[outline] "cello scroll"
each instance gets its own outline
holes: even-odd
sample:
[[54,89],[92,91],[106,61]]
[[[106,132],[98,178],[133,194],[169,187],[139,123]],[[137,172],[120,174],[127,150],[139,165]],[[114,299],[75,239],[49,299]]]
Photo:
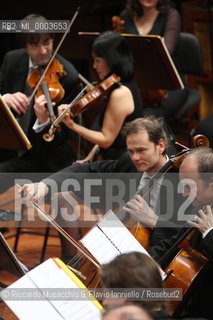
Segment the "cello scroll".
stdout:
[[192,140],[193,146],[194,148],[199,147],[209,147],[210,143],[209,145],[209,141],[207,137],[201,134],[197,134],[199,135],[195,135]]

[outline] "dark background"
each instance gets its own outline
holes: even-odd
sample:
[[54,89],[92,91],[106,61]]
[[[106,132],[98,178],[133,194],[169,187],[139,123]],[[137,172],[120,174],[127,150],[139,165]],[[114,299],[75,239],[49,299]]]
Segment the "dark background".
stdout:
[[[70,20],[78,7],[80,7],[79,13],[72,27],[70,32],[66,37],[59,51],[64,57],[73,62],[76,67],[83,75],[87,76],[88,68],[88,57],[89,53],[85,48],[83,41],[79,38],[78,33],[80,31],[96,31],[100,32],[111,28],[111,17],[119,13],[125,7],[125,0],[73,0],[69,1],[63,0],[57,1],[41,0],[33,1],[22,1],[12,2],[11,0],[4,3],[5,8],[1,8],[0,17],[1,20],[19,20],[31,13],[37,13],[42,15],[49,19],[61,19]],[[7,50],[16,49],[18,46],[15,33],[0,33],[1,48],[0,53],[0,64]],[[181,2],[187,2],[183,0],[181,1],[175,1],[177,8],[181,14]],[[60,33],[56,35],[56,44],[61,38],[64,35]]]

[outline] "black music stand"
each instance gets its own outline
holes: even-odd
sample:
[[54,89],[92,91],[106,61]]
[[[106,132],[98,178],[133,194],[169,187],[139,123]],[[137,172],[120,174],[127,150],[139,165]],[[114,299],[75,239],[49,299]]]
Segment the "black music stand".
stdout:
[[[19,261],[7,243],[2,233],[0,231],[0,269],[5,270],[11,273],[20,278],[21,277],[26,274],[26,272],[24,268]],[[0,282],[0,286],[6,287],[5,286],[5,285],[1,283]]]
[[[169,53],[165,45],[163,38],[159,36],[151,35],[144,36],[127,34],[120,34],[124,36],[133,54],[134,61],[135,67],[135,76],[138,83],[139,88],[144,89],[157,89],[172,90],[184,88],[183,83],[181,79]],[[90,51],[91,45],[93,41],[100,33],[96,32],[80,32],[78,33],[82,40],[82,44],[84,48],[88,51],[88,56],[90,56]]]

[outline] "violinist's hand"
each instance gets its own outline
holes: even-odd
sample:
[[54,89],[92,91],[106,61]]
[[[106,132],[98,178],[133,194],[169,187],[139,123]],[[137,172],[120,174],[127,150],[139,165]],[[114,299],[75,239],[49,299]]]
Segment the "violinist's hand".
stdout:
[[156,223],[157,223],[158,217],[152,209],[151,209],[147,203],[140,195],[136,195],[134,198],[127,202],[125,206],[124,205],[123,210],[129,213],[135,218],[143,224],[149,227],[155,227]]
[[198,214],[195,219],[195,221],[187,221],[187,223],[193,227],[197,228],[201,233],[203,233],[209,229],[213,227],[213,214],[212,209],[210,205],[207,205],[206,208],[206,212],[200,209],[198,212]]
[[7,105],[13,109],[18,115],[25,114],[28,108],[30,102],[27,96],[21,92],[15,92],[17,93],[10,94],[6,94],[3,98]]
[[[75,122],[71,119],[69,111],[64,115],[64,116],[62,120],[63,122],[68,128],[73,129],[75,125]],[[59,106],[58,109],[58,113],[59,115],[65,111],[63,110],[66,110],[68,106],[68,104],[63,104]]]
[[19,193],[21,193],[23,197],[27,198],[26,199],[26,200],[30,200],[36,202],[40,199],[45,197],[49,190],[48,186],[43,182],[39,182],[37,183],[25,184],[19,189]]
[[83,163],[87,161],[89,161],[86,157],[85,159],[77,160],[74,162],[72,163],[79,163],[79,164]]
[[[40,124],[47,122],[49,118],[49,114],[48,110],[46,106],[47,101],[45,96],[44,95],[40,95],[39,97],[35,99],[35,102],[34,107],[35,113],[39,123]],[[53,102],[52,105],[53,107],[55,104],[55,102]]]

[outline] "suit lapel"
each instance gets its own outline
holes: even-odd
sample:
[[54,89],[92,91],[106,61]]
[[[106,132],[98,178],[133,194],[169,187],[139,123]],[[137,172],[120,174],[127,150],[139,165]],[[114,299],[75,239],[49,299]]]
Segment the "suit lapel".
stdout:
[[28,73],[29,59],[27,54],[25,53],[22,54],[24,55],[21,55],[17,63],[15,74],[16,82],[15,82],[13,91],[16,92],[20,91],[23,92],[25,91],[25,86],[26,78]]

